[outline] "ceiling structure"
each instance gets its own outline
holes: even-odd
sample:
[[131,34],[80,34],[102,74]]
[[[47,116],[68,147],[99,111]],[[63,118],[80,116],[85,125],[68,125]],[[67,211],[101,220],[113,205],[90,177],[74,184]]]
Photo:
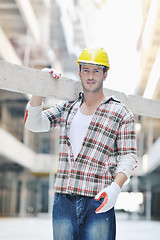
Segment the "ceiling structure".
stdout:
[[[77,13],[72,16],[70,16],[71,9],[76,11],[76,3],[67,4],[65,7],[63,1],[59,1],[49,0],[32,0],[28,1],[14,0],[0,0],[0,31],[1,41],[0,52],[1,58],[7,61],[34,67],[51,65],[55,60],[61,64],[62,69],[66,70],[66,60],[64,63],[60,62],[62,54],[64,59],[69,56],[67,67],[74,57],[76,50],[78,54],[80,50],[85,47],[85,39],[83,32],[81,21]],[[13,50],[8,53],[6,50],[6,46]],[[66,24],[69,29],[65,30]]]
[[[96,19],[91,19],[90,12],[93,16],[96,11],[101,11],[108,0],[96,0],[92,1],[88,0],[27,0],[0,0],[0,58],[9,62],[34,68],[41,69],[45,67],[54,67],[62,71],[64,75],[74,79],[77,78],[77,69],[76,60],[81,50],[89,44],[92,37],[92,31],[91,27]],[[141,58],[141,74],[137,84],[136,93],[150,98],[160,99],[160,73],[157,68],[160,64],[160,54],[159,50],[160,42],[160,1],[142,0],[142,24],[141,31],[138,43],[138,48]],[[24,106],[28,100],[28,96],[21,95],[0,90],[0,99],[1,103],[7,101],[7,108],[11,115],[12,111],[10,107],[10,102],[14,101],[14,109],[17,105],[17,118],[21,117],[21,132],[14,132],[14,128],[9,130],[20,138],[23,134],[22,130]],[[157,138],[160,131],[159,122],[155,120],[151,123],[155,126],[153,133]],[[146,119],[142,117],[141,122],[144,132],[148,135],[148,125]],[[53,105],[53,101],[49,99],[45,102],[45,107]],[[0,116],[5,108],[0,106]],[[155,80],[154,85],[152,80]]]
[[160,1],[143,0],[142,3],[142,24],[140,36],[138,44],[138,49],[140,53],[141,58],[140,63],[141,73],[140,78],[137,85],[137,94],[142,95],[147,98],[149,98],[160,99],[160,67],[159,69],[160,63]]

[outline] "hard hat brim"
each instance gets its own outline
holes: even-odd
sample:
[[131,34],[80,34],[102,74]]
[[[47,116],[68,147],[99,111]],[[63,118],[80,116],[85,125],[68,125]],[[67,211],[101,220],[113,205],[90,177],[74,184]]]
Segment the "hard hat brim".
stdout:
[[79,61],[77,60],[78,65],[81,65],[79,64],[83,65],[96,66],[101,67],[105,67],[105,66],[109,69],[110,68],[106,63],[106,65],[103,63],[99,63],[95,64],[97,63],[90,61],[85,61],[81,60]]
[[84,62],[78,62],[78,64],[90,66],[95,66],[103,68],[106,66],[102,65],[101,65],[93,63],[90,63],[86,62],[88,63]]

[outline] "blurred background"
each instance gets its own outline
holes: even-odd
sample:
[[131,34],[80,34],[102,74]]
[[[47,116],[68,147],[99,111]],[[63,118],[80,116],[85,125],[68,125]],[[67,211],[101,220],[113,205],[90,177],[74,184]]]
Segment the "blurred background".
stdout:
[[[110,63],[110,69],[104,87],[130,94],[138,95],[148,98],[160,100],[160,0],[154,0],[39,0],[0,0],[0,59],[12,63],[38,69],[49,67],[55,68],[62,72],[64,76],[78,80],[78,68],[76,61],[82,50],[88,46],[101,46],[108,52]],[[24,129],[23,121],[25,108],[30,96],[23,94],[0,90],[0,217],[30,217],[44,215],[50,216],[54,196],[53,187],[56,174],[58,158],[58,130],[46,133],[33,133]],[[119,197],[116,207],[116,212],[128,220],[160,220],[160,120],[136,115],[136,124],[138,155],[138,166],[131,177],[126,183]],[[44,108],[50,107],[59,101],[58,99],[44,99]]]

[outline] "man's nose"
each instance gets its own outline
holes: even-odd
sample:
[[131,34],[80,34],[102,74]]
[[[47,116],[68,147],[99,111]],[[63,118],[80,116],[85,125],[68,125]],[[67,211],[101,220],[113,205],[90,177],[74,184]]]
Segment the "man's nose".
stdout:
[[93,74],[91,70],[89,73],[89,74],[88,78],[91,79],[93,79]]

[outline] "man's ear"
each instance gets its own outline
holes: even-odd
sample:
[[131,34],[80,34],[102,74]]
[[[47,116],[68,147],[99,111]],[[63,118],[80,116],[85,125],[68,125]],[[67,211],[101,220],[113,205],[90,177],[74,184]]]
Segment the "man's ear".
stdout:
[[79,76],[81,80],[81,73],[79,69]]
[[107,74],[107,70],[104,74],[104,79],[102,80],[105,80],[107,76],[108,72]]

